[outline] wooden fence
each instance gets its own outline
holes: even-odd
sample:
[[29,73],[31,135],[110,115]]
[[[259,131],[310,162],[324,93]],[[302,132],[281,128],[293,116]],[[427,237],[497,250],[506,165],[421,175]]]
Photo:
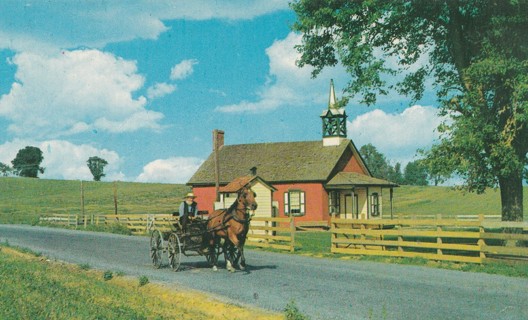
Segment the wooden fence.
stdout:
[[[56,215],[40,218],[40,222],[74,226],[79,226],[91,224],[96,225],[107,225],[113,223],[118,223],[125,226],[135,235],[141,235],[148,234],[151,227],[164,231],[169,231],[172,224],[178,221],[179,217],[168,214],[153,214],[149,215],[145,214],[115,215],[87,215],[85,216],[73,214],[54,214]],[[293,218],[253,217],[248,234],[247,244],[251,246],[260,247],[271,248],[293,252],[294,250],[295,228]]]
[[331,252],[356,255],[368,255],[406,257],[419,257],[431,260],[440,260],[475,263],[481,263],[487,258],[510,259],[528,259],[528,222],[507,222],[487,221],[481,215],[478,221],[465,221],[453,219],[399,219],[367,220],[332,219],[330,232],[332,233]]
[[84,224],[85,219],[83,218],[85,217],[75,214],[55,214],[52,216],[40,217],[39,220],[42,223],[46,223],[63,225],[68,226],[76,226]]
[[293,252],[295,248],[295,227],[293,217],[282,218],[262,217],[253,217],[247,237],[247,245],[266,248],[271,248]]

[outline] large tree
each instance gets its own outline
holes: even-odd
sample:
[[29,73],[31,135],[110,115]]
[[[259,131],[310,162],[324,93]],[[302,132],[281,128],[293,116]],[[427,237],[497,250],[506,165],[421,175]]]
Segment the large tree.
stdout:
[[[464,178],[466,188],[470,191],[482,192],[489,187],[500,186],[503,220],[519,221],[523,219],[523,170],[527,164],[528,134],[528,0],[446,0],[442,1],[322,0],[296,0],[291,5],[299,18],[292,28],[303,34],[303,40],[298,49],[301,54],[299,66],[310,65],[314,67],[313,76],[317,76],[323,68],[342,63],[352,78],[346,89],[350,97],[358,94],[367,105],[375,104],[377,95],[387,94],[392,89],[417,101],[422,97],[428,80],[432,82],[441,103],[441,114],[449,118],[440,128],[442,135],[440,142],[427,153],[429,159],[434,165],[432,174],[447,177],[454,173]],[[398,83],[388,83],[386,75],[404,75]],[[398,62],[396,66],[385,63],[388,58]]]
[[12,160],[13,170],[15,174],[20,176],[25,177],[37,178],[39,172],[44,173],[45,168],[39,166],[43,160],[43,154],[41,150],[37,147],[30,146],[26,146],[24,149],[20,149],[17,154],[14,160]]
[[87,161],[87,165],[91,172],[93,176],[93,180],[96,181],[100,181],[102,177],[106,176],[105,175],[104,172],[104,168],[108,163],[106,160],[96,156],[91,156]]
[[422,161],[418,160],[416,161],[412,161],[407,164],[404,170],[404,178],[405,184],[409,185],[424,186],[428,185],[428,176],[427,167]]
[[374,177],[382,179],[390,179],[390,176],[393,170],[388,163],[384,155],[378,151],[376,147],[369,143],[361,147],[359,151],[365,163],[372,175]]

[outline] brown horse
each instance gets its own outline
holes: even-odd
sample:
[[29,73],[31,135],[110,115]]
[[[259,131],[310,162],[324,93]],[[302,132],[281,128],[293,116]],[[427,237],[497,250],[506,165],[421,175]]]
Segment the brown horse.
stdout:
[[[223,249],[226,260],[226,268],[233,273],[235,270],[233,266],[238,259],[237,254],[240,254],[241,261],[240,266],[241,270],[245,268],[245,260],[243,252],[243,248],[249,227],[250,218],[247,210],[254,210],[258,207],[255,198],[255,194],[246,184],[238,193],[236,201],[228,209],[216,210],[210,215],[208,223],[208,230],[210,234],[209,248],[210,252],[214,252],[216,244],[219,244],[221,239],[224,239]],[[213,269],[217,271],[217,264],[218,256],[212,253],[212,259]],[[238,253],[234,254],[237,249]]]

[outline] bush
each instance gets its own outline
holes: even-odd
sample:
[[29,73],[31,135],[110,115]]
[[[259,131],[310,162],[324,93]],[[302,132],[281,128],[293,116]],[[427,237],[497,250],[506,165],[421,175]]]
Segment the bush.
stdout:
[[145,285],[149,283],[149,281],[148,277],[144,276],[140,276],[142,277],[139,277],[139,285],[140,287]]
[[103,275],[103,279],[106,281],[111,280],[113,277],[113,273],[110,271],[105,271]]
[[295,304],[295,303],[292,299],[286,306],[284,310],[286,320],[308,320],[309,318],[301,313]]

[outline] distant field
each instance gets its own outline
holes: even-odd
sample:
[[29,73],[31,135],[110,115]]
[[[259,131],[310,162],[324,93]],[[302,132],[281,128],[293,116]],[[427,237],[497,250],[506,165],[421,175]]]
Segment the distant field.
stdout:
[[[81,214],[81,181],[75,181],[0,177],[0,223],[26,223],[33,224],[37,222],[39,216],[61,213]],[[495,215],[500,214],[500,191],[492,189],[481,195],[460,192],[447,187],[425,187],[403,186],[394,189],[394,213],[415,215],[426,214],[441,214],[446,216],[465,214],[480,214]],[[124,214],[133,213],[170,213],[177,210],[183,196],[190,190],[187,186],[180,184],[164,184],[121,182],[117,182],[118,213]],[[84,208],[86,214],[114,214],[114,182],[102,182],[84,181],[83,185],[84,193]],[[384,212],[385,217],[390,214],[389,193],[386,189],[383,194]],[[525,188],[524,206],[528,209],[528,188]]]
[[[0,177],[0,223],[27,223],[32,224],[38,221],[39,216],[61,213],[81,214],[81,182],[77,181]],[[170,213],[177,210],[183,196],[190,190],[187,186],[179,184],[165,184],[122,182],[116,182],[118,205],[118,213],[124,214],[131,213]],[[85,214],[114,214],[114,182],[103,182],[83,181],[84,195],[84,206]]]
[[[465,193],[449,187],[440,187],[428,186],[424,187],[410,186],[404,186],[394,189],[394,212],[398,214],[404,214],[417,215],[424,214],[433,215],[431,214],[454,215],[476,215],[480,214],[491,215],[501,215],[500,189],[488,189],[484,194],[478,195],[474,193]],[[389,214],[389,193],[384,191],[383,198],[383,209],[385,215]],[[524,207],[528,209],[528,187],[524,187]]]

